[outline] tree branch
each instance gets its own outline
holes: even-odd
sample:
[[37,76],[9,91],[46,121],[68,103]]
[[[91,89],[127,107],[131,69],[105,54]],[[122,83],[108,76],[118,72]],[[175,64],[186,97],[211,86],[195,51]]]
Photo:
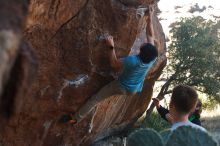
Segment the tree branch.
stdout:
[[[159,98],[157,99],[162,100],[163,99],[165,94],[168,94],[169,85],[170,86],[172,81],[176,79],[177,73],[176,71],[172,76],[171,74],[171,76],[167,81],[162,87],[159,93],[156,98]],[[149,106],[151,107],[147,110],[146,114],[146,118],[149,118],[155,106],[153,103]]]

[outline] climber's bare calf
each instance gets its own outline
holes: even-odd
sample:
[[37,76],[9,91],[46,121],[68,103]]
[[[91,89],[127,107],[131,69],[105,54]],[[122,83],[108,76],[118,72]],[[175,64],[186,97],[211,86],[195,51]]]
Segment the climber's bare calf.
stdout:
[[114,41],[112,36],[107,37],[106,39],[106,43],[109,49],[109,56],[111,65],[114,69],[118,70],[122,70],[122,72],[117,79],[108,84],[99,90],[99,92],[91,97],[79,110],[74,116],[73,120],[69,121],[74,124],[81,121],[98,103],[113,95],[128,95],[137,93],[142,91],[143,84],[146,76],[150,69],[153,65],[158,55],[158,51],[154,45],[154,41],[153,30],[152,21],[151,23],[152,18],[153,8],[151,7],[150,11],[149,9],[149,14],[147,14],[148,19],[147,20],[147,36],[148,42],[143,44],[140,48],[140,53],[136,55],[129,56],[119,59],[117,57],[115,53],[114,45]]

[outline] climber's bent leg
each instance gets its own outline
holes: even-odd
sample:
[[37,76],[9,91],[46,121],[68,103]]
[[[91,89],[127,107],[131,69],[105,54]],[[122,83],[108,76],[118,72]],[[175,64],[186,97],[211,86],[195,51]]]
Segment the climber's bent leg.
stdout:
[[98,93],[92,96],[79,110],[75,115],[75,117],[77,121],[78,122],[82,120],[98,103],[111,96],[121,94],[126,94],[126,92],[125,90],[121,88],[120,83],[116,80],[114,81],[113,81],[102,88],[98,92]]

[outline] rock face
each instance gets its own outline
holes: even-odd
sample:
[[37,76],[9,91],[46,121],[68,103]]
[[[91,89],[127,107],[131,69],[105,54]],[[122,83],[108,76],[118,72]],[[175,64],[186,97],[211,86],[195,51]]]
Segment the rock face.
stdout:
[[1,128],[4,126],[3,121],[8,119],[14,114],[20,110],[18,98],[25,96],[26,90],[26,86],[30,84],[30,77],[34,71],[35,67],[31,65],[36,65],[35,59],[30,47],[28,43],[25,42],[22,38],[22,32],[25,22],[25,16],[27,15],[28,5],[27,1],[23,0],[18,1],[16,0],[10,0],[8,1],[0,1],[0,102]]
[[[76,111],[94,94],[102,87],[114,79],[116,75],[110,67],[108,59],[108,50],[103,42],[103,38],[107,33],[112,35],[115,39],[116,51],[118,57],[123,57],[132,54],[137,53],[139,47],[145,40],[145,28],[146,26],[143,7],[153,2],[152,0],[140,0],[136,1],[132,0],[66,0],[31,0],[29,6],[29,13],[25,31],[24,32],[25,37],[32,45],[37,56],[39,66],[37,76],[33,84],[28,87],[30,93],[26,96],[22,98],[18,98],[22,104],[19,110],[19,114],[15,114],[10,120],[12,124],[5,124],[5,130],[0,134],[2,135],[1,142],[6,145],[39,146],[59,146],[63,145],[70,146],[75,146],[80,145],[85,146],[90,145],[95,141],[123,130],[137,120],[146,109],[150,100],[154,83],[159,76],[166,63],[165,50],[165,41],[162,28],[155,14],[154,23],[155,35],[159,41],[160,47],[158,48],[160,56],[156,64],[150,72],[145,82],[143,92],[134,96],[127,97],[119,96],[113,96],[100,103],[84,120],[75,126],[65,124],[61,124],[57,121],[63,113]],[[142,4],[142,7],[137,7]],[[15,102],[15,105],[19,103]]]
[[[21,39],[21,33],[22,27],[24,24],[25,17],[28,5],[23,1],[21,1],[21,3],[16,2],[16,1],[11,0],[9,1],[0,1],[0,52],[0,95],[1,97],[4,91],[4,87],[7,83],[10,77],[9,78],[10,71],[13,67],[13,65],[16,59],[17,55],[19,51],[19,47]],[[14,8],[18,4],[17,8],[18,9]],[[15,16],[14,13],[18,13]]]
[[9,0],[5,1],[0,1],[0,124],[0,145],[17,145],[18,138],[16,130],[19,123],[20,118],[19,116],[23,105],[26,100],[28,88],[32,80],[36,70],[36,60],[30,45],[22,37],[22,32],[25,25],[26,17],[28,9],[28,1],[24,0]]

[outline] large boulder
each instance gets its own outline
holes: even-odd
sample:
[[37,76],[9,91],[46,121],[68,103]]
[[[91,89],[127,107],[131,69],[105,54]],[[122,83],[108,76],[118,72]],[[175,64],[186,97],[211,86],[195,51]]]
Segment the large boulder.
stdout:
[[28,0],[11,0],[3,1],[1,0],[0,3],[0,124],[0,145],[4,145],[7,146],[12,145],[16,145],[17,141],[23,141],[18,134],[16,130],[19,124],[20,116],[19,116],[22,111],[22,107],[26,100],[31,82],[36,72],[36,57],[33,52],[31,46],[23,39],[22,35],[26,20],[28,9]]
[[0,141],[5,144],[10,143],[11,145],[34,146],[42,146],[81,145],[85,146],[105,137],[113,134],[126,128],[131,125],[141,116],[148,106],[150,101],[155,81],[159,76],[166,63],[165,50],[166,52],[164,33],[156,15],[154,15],[154,29],[156,37],[159,41],[159,52],[160,56],[155,65],[151,70],[145,81],[143,92],[134,96],[125,97],[123,96],[114,96],[107,99],[102,102],[81,122],[74,126],[66,124],[60,124],[58,121],[61,115],[67,112],[75,112],[93,95],[101,88],[113,80],[118,75],[112,69],[109,64],[108,55],[108,50],[103,42],[103,37],[107,34],[111,34],[115,38],[116,52],[118,57],[123,57],[128,55],[137,53],[140,46],[146,39],[145,33],[146,23],[144,14],[145,8],[153,0],[140,0],[136,3],[136,1],[116,0],[30,0],[28,19],[24,33],[25,37],[32,45],[37,56],[39,65],[37,74],[34,83],[27,88],[31,93],[23,98],[19,98],[22,106],[18,114],[14,115],[12,125],[6,124],[7,130],[3,131],[4,136]]

